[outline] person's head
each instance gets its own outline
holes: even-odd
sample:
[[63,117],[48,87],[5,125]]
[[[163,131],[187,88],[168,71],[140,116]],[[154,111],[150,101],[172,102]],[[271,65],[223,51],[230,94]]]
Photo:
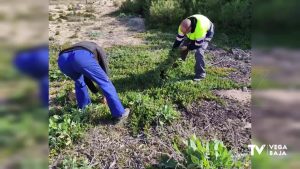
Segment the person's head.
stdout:
[[189,19],[185,19],[181,22],[180,26],[181,32],[185,35],[189,33],[190,31],[191,33],[191,21]]

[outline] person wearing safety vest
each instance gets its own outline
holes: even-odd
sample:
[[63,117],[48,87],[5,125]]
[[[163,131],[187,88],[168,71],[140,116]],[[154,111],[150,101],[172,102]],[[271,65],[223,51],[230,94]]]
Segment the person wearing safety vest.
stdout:
[[195,57],[196,62],[195,65],[195,74],[194,81],[199,81],[204,78],[206,77],[205,66],[204,56],[204,52],[207,48],[208,44],[212,39],[214,34],[214,26],[212,22],[205,16],[199,14],[195,14],[183,20],[180,25],[178,29],[178,34],[175,41],[173,45],[173,49],[180,47],[181,59],[185,60],[190,50],[196,50]]
[[119,98],[116,90],[108,76],[108,63],[106,55],[103,49],[95,43],[87,41],[83,41],[75,44],[71,47],[63,50],[59,53],[58,64],[61,71],[75,81],[75,88],[77,103],[79,108],[82,109],[92,102],[89,96],[88,88],[94,93],[98,92],[98,88],[94,86],[93,81],[99,86],[107,101],[109,108],[114,119],[118,121],[125,119],[129,114],[130,110],[124,108]]

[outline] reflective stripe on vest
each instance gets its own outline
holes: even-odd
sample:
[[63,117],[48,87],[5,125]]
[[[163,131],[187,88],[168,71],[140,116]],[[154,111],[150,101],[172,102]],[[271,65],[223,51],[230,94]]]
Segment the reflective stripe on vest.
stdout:
[[[211,21],[205,16],[198,14],[190,16],[191,17],[195,17],[197,20],[197,22],[195,30],[193,33],[188,33],[186,36],[191,40],[195,40],[204,39],[207,33],[210,28],[211,24]],[[179,26],[178,30],[178,34],[183,34]]]

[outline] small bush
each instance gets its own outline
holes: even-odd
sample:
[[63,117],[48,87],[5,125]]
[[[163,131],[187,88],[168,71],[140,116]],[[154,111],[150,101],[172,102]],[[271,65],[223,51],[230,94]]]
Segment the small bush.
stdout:
[[150,0],[127,0],[124,2],[123,3],[120,8],[122,12],[129,13],[133,13],[138,14],[144,16],[146,16],[147,12],[149,8],[149,6]]
[[75,9],[75,5],[74,4],[70,4],[70,6],[69,4],[67,10],[70,11],[74,11]]
[[155,28],[167,26],[177,23],[183,18],[185,12],[184,9],[182,9],[179,2],[178,1],[170,0],[161,1],[159,0],[155,0],[157,1],[152,1],[151,4],[148,18],[149,24],[150,27]]
[[93,168],[89,166],[89,162],[88,159],[73,157],[68,156],[61,162],[63,163],[59,165],[60,168],[69,169],[91,169]]
[[129,101],[129,104],[132,111],[129,125],[132,130],[134,135],[138,134],[142,129],[146,134],[148,130],[153,124],[160,125],[169,124],[173,121],[177,119],[179,117],[179,113],[173,109],[173,108],[170,104],[165,102],[164,100],[160,99],[155,100],[147,95],[142,95],[138,94],[130,95],[129,93],[127,101]]
[[92,40],[96,40],[97,39],[101,36],[101,32],[97,32],[95,31],[93,32],[88,32],[86,33],[88,37],[92,39]]

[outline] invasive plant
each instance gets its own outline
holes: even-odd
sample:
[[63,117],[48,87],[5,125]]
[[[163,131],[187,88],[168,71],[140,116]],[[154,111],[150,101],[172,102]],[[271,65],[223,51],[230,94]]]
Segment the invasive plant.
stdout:
[[82,137],[85,126],[81,124],[78,122],[73,121],[70,114],[66,114],[61,116],[55,115],[49,118],[49,145],[52,153],[56,154],[59,150],[66,147],[71,145],[75,142]]
[[68,169],[91,169],[93,168],[89,166],[89,163],[87,159],[79,158],[75,157],[71,157],[69,156],[65,158],[62,163],[59,167],[61,168]]
[[162,168],[177,168],[181,169],[185,168],[190,169],[217,169],[222,168],[226,169],[239,168],[243,168],[241,159],[236,159],[232,153],[232,152],[227,149],[221,141],[217,140],[205,141],[201,140],[194,135],[192,135],[189,139],[182,142],[181,143],[175,142],[173,146],[174,148],[181,157],[181,160],[169,159],[163,158],[159,165],[161,169]]
[[136,94],[138,95],[135,95],[129,96],[129,102],[132,113],[129,125],[132,130],[134,135],[138,134],[140,130],[142,130],[147,133],[147,132],[151,125],[156,124],[162,125],[166,124],[170,124],[172,121],[176,120],[179,116],[178,112],[174,110],[172,106],[168,103],[161,99],[154,100],[150,97],[147,95]]

